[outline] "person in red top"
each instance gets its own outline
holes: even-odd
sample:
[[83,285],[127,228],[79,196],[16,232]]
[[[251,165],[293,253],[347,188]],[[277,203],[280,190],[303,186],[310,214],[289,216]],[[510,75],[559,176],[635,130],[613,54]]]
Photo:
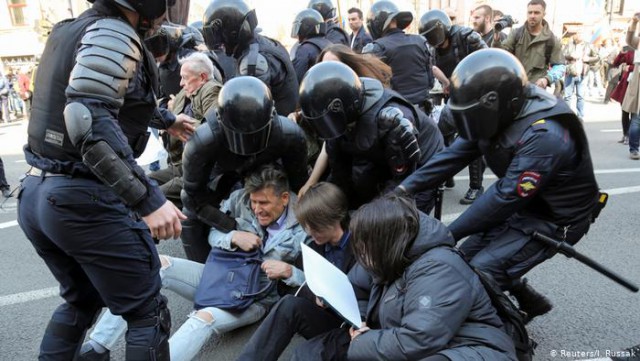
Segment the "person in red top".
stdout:
[[[634,58],[634,50],[627,46],[626,45],[616,57],[613,64],[614,67],[621,67],[620,81],[611,94],[611,99],[612,99],[622,104],[628,87],[628,77],[632,72],[634,68],[633,60]],[[624,110],[622,110],[622,115],[621,120],[622,122],[623,136],[619,143],[628,144],[630,123],[630,114]]]
[[25,66],[25,67],[21,68],[18,78],[19,96],[23,100],[24,104],[24,110],[27,117],[30,112],[31,96],[30,84],[31,82],[29,69]]

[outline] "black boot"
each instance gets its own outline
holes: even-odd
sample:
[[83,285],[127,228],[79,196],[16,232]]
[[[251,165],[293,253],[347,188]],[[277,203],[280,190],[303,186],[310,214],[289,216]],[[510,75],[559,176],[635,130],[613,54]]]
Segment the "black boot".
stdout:
[[484,162],[482,157],[478,158],[469,164],[469,174],[470,178],[469,189],[465,195],[460,201],[461,204],[471,204],[482,194],[484,190],[482,186],[484,168]]
[[523,278],[521,282],[520,282],[509,290],[510,294],[516,298],[521,311],[526,312],[525,324],[529,323],[533,318],[547,313],[552,310],[553,306],[548,298],[538,292],[528,284],[527,278]]

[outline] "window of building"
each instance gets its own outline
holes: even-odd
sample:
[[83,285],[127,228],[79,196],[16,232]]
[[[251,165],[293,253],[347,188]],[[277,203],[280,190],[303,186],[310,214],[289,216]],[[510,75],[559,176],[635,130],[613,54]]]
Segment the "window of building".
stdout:
[[26,0],[7,0],[9,12],[13,26],[23,26],[27,25],[26,20],[24,14],[24,9],[26,6]]

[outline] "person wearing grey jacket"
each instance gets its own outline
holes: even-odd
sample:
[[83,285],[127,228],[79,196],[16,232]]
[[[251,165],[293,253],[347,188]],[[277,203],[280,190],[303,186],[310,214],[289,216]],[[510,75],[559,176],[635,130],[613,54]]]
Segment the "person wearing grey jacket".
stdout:
[[351,343],[348,350],[348,360],[421,360],[425,361],[450,360],[517,360],[513,340],[505,333],[503,324],[478,277],[454,248],[455,242],[447,228],[437,220],[418,211],[413,202],[400,196],[389,194],[362,207],[354,216],[350,225],[352,234],[352,246],[359,263],[373,276],[373,285],[367,311],[366,324],[357,330],[351,330]]

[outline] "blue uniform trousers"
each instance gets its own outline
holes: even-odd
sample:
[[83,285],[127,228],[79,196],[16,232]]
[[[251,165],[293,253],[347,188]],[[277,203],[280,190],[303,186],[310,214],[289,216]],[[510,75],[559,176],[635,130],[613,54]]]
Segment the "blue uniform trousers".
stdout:
[[[146,225],[133,217],[130,211],[108,187],[93,179],[64,176],[27,176],[23,181],[19,196],[18,217],[19,225],[60,284],[60,295],[66,301],[55,310],[41,344],[40,360],[71,360],[76,352],[87,328],[91,326],[98,312],[105,304],[114,314],[121,315],[129,322],[153,319],[157,313],[161,283],[159,275],[160,264],[156,248]],[[127,336],[127,344],[151,344],[157,336],[157,324],[132,329]]]

